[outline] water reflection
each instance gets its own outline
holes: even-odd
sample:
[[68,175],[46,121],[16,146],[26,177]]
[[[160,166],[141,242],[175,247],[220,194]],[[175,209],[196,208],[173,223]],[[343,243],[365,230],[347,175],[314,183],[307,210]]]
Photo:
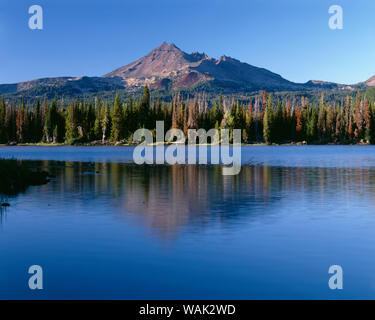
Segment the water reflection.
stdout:
[[[270,215],[277,216],[283,206],[289,206],[288,210],[297,212],[314,202],[328,208],[331,200],[339,195],[343,202],[358,201],[358,197],[364,197],[373,203],[375,175],[372,168],[335,168],[252,166],[243,166],[240,174],[236,176],[223,176],[219,166],[198,166],[194,165],[156,166],[113,163],[92,163],[39,161],[32,164],[45,168],[57,177],[50,184],[31,189],[27,192],[50,193],[56,202],[63,199],[79,203],[83,206],[90,202],[103,198],[106,202],[102,202],[94,209],[99,215],[105,204],[125,217],[135,216],[152,231],[163,237],[172,236],[183,226],[203,227],[214,224],[228,227],[244,218],[258,220]],[[298,207],[293,207],[296,199],[298,199]],[[286,198],[289,202],[283,202]]]

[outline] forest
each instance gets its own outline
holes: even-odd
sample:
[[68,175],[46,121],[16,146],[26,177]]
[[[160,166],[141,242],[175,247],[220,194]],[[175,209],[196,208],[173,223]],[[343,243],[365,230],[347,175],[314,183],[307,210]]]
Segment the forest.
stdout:
[[244,104],[235,98],[221,95],[212,100],[206,99],[205,95],[197,95],[183,99],[178,92],[171,101],[164,101],[157,97],[151,97],[149,88],[145,86],[142,97],[136,98],[131,97],[126,101],[122,101],[117,93],[112,103],[98,97],[89,100],[80,98],[66,104],[63,99],[56,96],[53,100],[37,100],[32,103],[25,103],[23,98],[17,102],[0,99],[0,144],[49,143],[83,144],[96,142],[98,144],[131,143],[134,132],[141,127],[154,130],[156,121],[164,120],[166,129],[177,128],[183,130],[203,128],[207,130],[214,128],[241,129],[243,143],[259,143],[274,144],[293,143],[326,144],[331,143],[340,144],[375,143],[375,100],[358,91],[355,96],[349,95],[336,102],[326,102],[323,92],[319,102],[311,103],[308,98],[294,99],[278,99],[265,91]]

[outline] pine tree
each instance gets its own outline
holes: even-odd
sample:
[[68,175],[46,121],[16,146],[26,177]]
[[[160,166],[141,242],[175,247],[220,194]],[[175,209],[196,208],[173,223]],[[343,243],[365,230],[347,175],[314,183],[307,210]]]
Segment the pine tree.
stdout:
[[111,139],[113,142],[117,142],[121,140],[123,138],[122,134],[123,126],[122,128],[123,120],[123,115],[122,104],[118,94],[116,94],[114,105],[112,112],[112,124],[111,135]]
[[100,115],[101,120],[102,136],[102,143],[106,143],[105,142],[111,131],[111,124],[110,113],[107,104],[106,104],[102,107],[101,112],[101,117]]
[[326,110],[325,104],[321,104],[319,108],[318,117],[317,129],[319,134],[320,140],[322,142],[325,140],[326,136],[326,113],[325,108]]
[[363,117],[362,112],[363,108],[363,104],[359,97],[358,97],[356,102],[355,109],[355,121],[356,123],[355,138],[358,140],[362,138],[363,134]]
[[43,124],[41,110],[40,102],[39,97],[36,102],[36,106],[34,112],[33,131],[33,136],[31,140],[35,142],[40,142],[43,138]]
[[338,142],[343,140],[343,132],[344,124],[343,126],[344,120],[343,122],[344,117],[344,113],[342,108],[337,108],[336,123],[335,132],[335,136],[336,142]]
[[[270,95],[268,99],[268,102],[265,109],[263,120],[263,135],[264,139],[267,144],[271,144],[272,142],[272,127],[273,113],[273,109],[272,96]],[[265,95],[266,97],[266,92]]]
[[91,141],[93,140],[95,136],[94,132],[95,120],[96,117],[94,107],[92,99],[89,104],[89,106],[85,111],[84,123],[83,124],[85,129],[84,131],[86,140]]
[[44,137],[46,142],[49,143],[53,142],[54,143],[58,141],[59,139],[59,116],[57,102],[57,98],[55,94],[55,98],[49,107],[47,104],[46,116],[45,114],[44,131]]
[[284,140],[285,129],[283,126],[283,113],[281,101],[279,99],[275,115],[274,123],[272,133],[273,139],[278,142],[280,142]]
[[21,107],[20,105],[17,109],[16,124],[16,129],[17,141],[20,142],[25,142],[25,139],[27,127],[27,117],[25,107],[24,98],[22,98]]
[[198,107],[198,102],[196,97],[193,102],[190,106],[189,111],[189,115],[188,119],[187,124],[188,129],[200,129],[198,128],[199,124],[198,122],[199,118]]
[[172,128],[177,128],[179,127],[178,120],[179,114],[178,116],[178,112],[176,100],[175,98],[174,101],[173,100],[171,107],[172,105]]
[[246,117],[246,124],[245,124],[247,132],[247,141],[254,141],[255,138],[254,133],[254,124],[253,107],[252,102],[250,99],[249,106],[249,111]]
[[5,120],[6,108],[5,101],[4,97],[3,97],[0,102],[0,143],[5,143],[6,141],[6,135]]
[[100,99],[101,98],[97,97],[96,104],[96,115],[94,125],[94,139],[96,140],[100,139],[101,135],[102,135],[101,118],[101,104]]
[[[217,101],[215,101],[212,108],[211,108],[209,116],[210,122],[210,126],[213,127],[216,123],[216,122],[220,123],[222,119],[222,114],[220,109],[216,102]],[[199,113],[198,111],[197,109],[197,113]]]
[[371,114],[368,102],[366,99],[364,102],[364,112],[363,110],[364,116],[363,114],[364,119],[365,131],[364,137],[367,143],[372,143],[371,126]]
[[308,118],[307,120],[306,131],[307,140],[311,142],[312,141],[316,140],[317,128],[317,115],[316,108],[312,108],[307,110]]
[[66,126],[65,138],[67,142],[73,142],[74,140],[78,138],[77,119],[77,109],[76,105],[69,105],[68,108],[66,119],[66,123],[65,128]]
[[6,108],[5,119],[5,127],[6,139],[8,142],[12,142],[16,140],[16,124],[15,126],[16,120],[15,107],[13,103],[12,103]]
[[223,119],[221,123],[221,128],[229,129],[233,129],[234,127],[234,119],[232,111],[229,108],[225,111]]
[[326,134],[329,141],[332,141],[334,130],[334,121],[335,117],[334,108],[333,109],[330,105],[327,109],[326,116]]
[[150,118],[148,118],[150,110],[150,93],[147,84],[144,88],[143,96],[139,107],[139,123],[140,127],[144,127],[150,129],[151,127],[151,123],[147,120]]
[[267,93],[264,89],[263,96],[263,98],[262,103],[263,109],[265,112],[266,106],[267,108],[268,100]]

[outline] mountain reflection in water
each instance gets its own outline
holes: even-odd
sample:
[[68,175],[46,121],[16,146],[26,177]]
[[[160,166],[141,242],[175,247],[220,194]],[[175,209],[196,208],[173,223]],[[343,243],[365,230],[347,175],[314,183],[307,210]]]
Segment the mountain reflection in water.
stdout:
[[[375,158],[374,147],[243,147],[243,164],[240,174],[235,176],[223,176],[221,166],[186,165],[166,166],[140,166],[119,160],[120,156],[131,151],[127,149],[105,148],[90,149],[82,148],[3,148],[7,155],[43,168],[56,176],[49,184],[29,188],[22,193],[5,199],[11,206],[1,211],[0,239],[0,298],[33,299],[37,298],[60,299],[286,299],[293,298],[344,299],[374,298],[375,238]],[[28,267],[34,264],[42,265],[45,272],[46,289],[37,295],[25,285]],[[328,288],[329,266],[339,264],[344,270],[344,290],[339,292]]]
[[[253,166],[243,166],[239,176],[223,176],[220,166],[187,165],[160,166],[113,163],[91,163],[44,161],[33,161],[33,165],[43,167],[56,176],[50,185],[42,186],[41,193],[45,188],[57,196],[73,196],[71,201],[78,202],[83,206],[93,198],[105,197],[114,210],[127,216],[138,216],[141,223],[160,236],[165,237],[176,235],[180,227],[192,225],[203,228],[210,224],[233,225],[245,215],[247,219],[265,219],[263,207],[276,206],[281,199],[299,197],[313,197],[323,203],[328,202],[334,190],[340,189],[341,194],[345,194],[348,200],[354,194],[372,192],[375,180],[374,170],[366,168],[332,168]],[[277,208],[271,214],[277,217]],[[100,206],[95,209],[100,212]]]

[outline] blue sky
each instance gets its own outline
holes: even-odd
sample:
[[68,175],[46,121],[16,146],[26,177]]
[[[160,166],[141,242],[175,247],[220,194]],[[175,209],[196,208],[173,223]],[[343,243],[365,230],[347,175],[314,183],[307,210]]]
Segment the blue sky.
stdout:
[[[61,76],[99,76],[131,62],[146,54],[164,41],[173,42],[185,52],[200,51],[217,58],[224,54],[256,66],[263,67],[279,74],[290,81],[303,82],[314,79],[344,83],[354,83],[365,80],[375,74],[375,0],[369,0],[210,0],[131,0],[0,0],[0,83],[11,83],[44,77]],[[42,6],[44,13],[44,30],[30,30],[28,26],[28,7],[36,4]],[[341,5],[344,12],[344,30],[331,30],[328,26],[329,15],[328,8],[332,5]]]

